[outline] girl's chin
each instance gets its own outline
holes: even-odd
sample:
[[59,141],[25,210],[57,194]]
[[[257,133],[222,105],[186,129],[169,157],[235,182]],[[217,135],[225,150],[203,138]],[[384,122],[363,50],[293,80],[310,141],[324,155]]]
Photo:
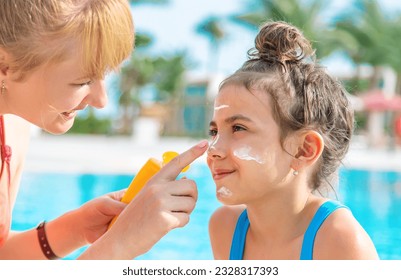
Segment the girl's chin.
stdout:
[[219,202],[225,205],[236,205],[235,201],[233,200],[232,193],[228,193],[222,192],[217,191],[216,193],[216,197]]

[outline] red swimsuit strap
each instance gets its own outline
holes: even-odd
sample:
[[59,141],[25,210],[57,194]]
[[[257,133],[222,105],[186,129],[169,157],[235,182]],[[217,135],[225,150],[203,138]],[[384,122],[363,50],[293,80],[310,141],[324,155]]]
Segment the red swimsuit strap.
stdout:
[[1,160],[2,164],[0,172],[0,178],[2,177],[5,165],[7,167],[8,179],[8,185],[10,188],[11,182],[11,173],[10,166],[11,154],[12,154],[10,146],[6,145],[5,138],[4,119],[2,115],[0,117],[0,134]]

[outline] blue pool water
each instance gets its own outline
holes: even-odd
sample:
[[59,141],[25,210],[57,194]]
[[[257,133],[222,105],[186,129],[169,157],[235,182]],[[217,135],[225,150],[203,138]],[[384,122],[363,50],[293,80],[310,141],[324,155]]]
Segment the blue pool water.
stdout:
[[[394,172],[386,172],[344,169],[340,172],[340,188],[338,194],[340,200],[350,207],[353,213],[371,237],[377,249],[381,259],[392,260],[401,260],[401,174]],[[19,195],[13,213],[12,230],[23,230],[35,227],[41,220],[50,220],[70,210],[78,207],[85,202],[93,198],[106,193],[124,188],[131,182],[134,175],[63,174],[27,173],[23,176]],[[208,236],[208,221],[211,214],[221,204],[216,200],[214,185],[206,165],[194,165],[185,175],[196,180],[199,188],[199,199],[190,221],[186,227],[173,230],[169,233],[146,254],[138,258],[142,260],[178,260],[182,259],[197,260],[206,260],[213,259]],[[85,247],[71,254],[65,259],[75,259]]]

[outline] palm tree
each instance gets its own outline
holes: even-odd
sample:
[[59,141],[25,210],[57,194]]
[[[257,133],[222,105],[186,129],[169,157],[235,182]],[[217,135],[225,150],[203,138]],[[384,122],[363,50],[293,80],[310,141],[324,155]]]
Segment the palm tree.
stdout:
[[222,27],[222,22],[218,17],[214,16],[210,16],[203,21],[198,24],[196,28],[196,32],[207,37],[210,43],[210,58],[209,71],[213,72],[213,71],[217,70],[218,66],[219,48],[220,44],[226,36],[225,32]]
[[[132,125],[140,107],[139,90],[151,81],[151,77],[155,72],[152,59],[144,56],[140,58],[134,54],[128,62],[122,67],[119,80],[120,88],[120,95],[118,101],[121,116],[118,120],[118,125],[117,132],[124,134],[132,134]],[[152,36],[149,34],[136,31],[135,38],[135,42],[136,52],[137,52],[148,47],[152,44],[153,40]],[[128,0],[132,6],[148,4],[165,4],[169,3],[169,0]]]
[[394,36],[390,31],[394,29],[394,24],[385,16],[383,11],[377,1],[373,0],[356,0],[353,5],[354,9],[350,15],[336,23],[337,32],[340,36],[337,37],[345,51],[358,67],[362,64],[370,64],[373,68],[373,73],[369,81],[368,89],[378,88],[381,71],[380,70],[381,66],[392,62],[393,58],[389,55],[394,47]]
[[389,60],[388,63],[391,67],[397,74],[397,78],[396,93],[401,94],[401,47],[400,49],[401,43],[401,15],[399,15],[393,22],[391,29],[389,30],[389,34],[390,42],[387,49],[382,51],[388,51],[388,56]]
[[251,11],[240,15],[235,15],[232,17],[233,21],[255,30],[264,22],[268,20],[278,20],[285,21],[294,25],[301,29],[306,37],[313,42],[318,57],[321,58],[330,54],[333,49],[332,44],[328,43],[332,40],[330,35],[329,22],[323,20],[321,16],[324,6],[324,1],[318,0],[303,1],[295,0],[255,0],[255,5],[250,5],[253,7]]
[[141,111],[142,105],[140,94],[143,88],[149,86],[156,91],[155,101],[168,105],[165,107],[172,108],[177,102],[180,91],[183,86],[183,79],[186,68],[187,70],[186,62],[187,58],[182,52],[169,57],[165,56],[155,56],[150,57],[143,54],[138,55],[134,54],[129,62],[122,68],[120,82],[121,95],[119,101],[121,116],[119,132],[128,135],[132,133],[132,125],[138,115]]

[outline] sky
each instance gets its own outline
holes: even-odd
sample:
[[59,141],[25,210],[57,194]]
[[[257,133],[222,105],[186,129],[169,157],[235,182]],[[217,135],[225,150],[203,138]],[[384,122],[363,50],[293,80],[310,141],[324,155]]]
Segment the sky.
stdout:
[[[179,51],[186,51],[196,65],[190,72],[194,75],[200,76],[205,75],[210,71],[210,48],[209,43],[206,37],[196,33],[195,28],[201,21],[210,16],[219,16],[224,17],[230,15],[243,13],[249,0],[170,0],[170,3],[166,5],[138,5],[133,7],[133,14],[136,30],[153,34],[155,40],[154,44],[150,47],[149,51],[155,54],[163,54],[167,55]],[[252,47],[256,31],[253,32],[246,28],[235,24],[225,24],[229,34],[227,39],[223,42],[217,56],[217,72],[227,76],[240,67],[245,60],[248,49]],[[351,71],[352,65],[348,62],[338,56],[334,56],[330,59],[322,61],[333,74],[346,71]],[[340,11],[347,8],[349,0],[322,0],[330,3],[327,8],[328,16],[330,16],[330,12]],[[385,10],[401,9],[401,1],[397,0],[378,0]]]
[[[234,14],[241,10],[241,5],[242,1],[230,0],[171,0],[168,6],[149,5],[135,6],[133,9],[133,16],[137,30],[152,33],[155,37],[155,43],[151,47],[151,51],[155,53],[164,53],[168,54],[178,50],[185,50],[193,60],[197,67],[193,71],[199,74],[205,74],[209,69],[210,63],[210,47],[207,38],[196,33],[195,28],[200,22],[209,16],[226,16]],[[219,72],[227,73],[237,68],[245,61],[247,49],[252,46],[254,35],[243,27],[230,27],[230,36],[225,40],[220,49],[219,54],[218,66]]]
[[[132,6],[132,12],[136,31],[148,33],[154,37],[154,42],[146,51],[156,55],[171,55],[180,51],[185,51],[195,67],[189,69],[189,76],[197,79],[206,77],[215,72],[222,77],[229,75],[239,68],[247,58],[247,51],[252,47],[257,30],[253,31],[237,24],[227,23],[223,26],[229,35],[221,45],[217,57],[216,69],[210,72],[210,46],[207,38],[195,32],[196,26],[206,18],[211,16],[226,17],[230,15],[243,13],[251,1],[247,0],[169,0],[169,4],[163,5],[155,5],[149,4]],[[328,59],[320,61],[333,75],[346,74],[353,70],[352,64],[339,55],[335,55]],[[347,9],[350,0],[322,0],[328,3],[326,16],[330,17],[334,13]],[[118,111],[115,85],[110,82],[109,89],[111,106],[108,106],[106,110],[101,110],[101,114],[114,114]],[[378,0],[385,10],[401,9],[401,0]],[[113,75],[110,80],[114,80]]]

